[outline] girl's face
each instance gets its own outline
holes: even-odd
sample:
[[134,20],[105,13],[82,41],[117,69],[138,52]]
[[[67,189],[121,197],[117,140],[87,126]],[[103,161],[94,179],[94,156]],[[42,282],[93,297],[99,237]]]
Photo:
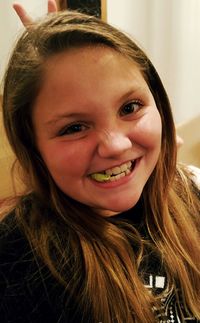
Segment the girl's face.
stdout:
[[116,213],[124,211],[134,206],[140,197],[145,185],[157,162],[161,145],[161,119],[152,95],[138,67],[131,61],[110,48],[100,47],[88,47],[68,50],[49,59],[46,65],[43,85],[34,105],[33,120],[37,145],[43,159],[56,184],[65,194],[82,203],[90,206],[105,216],[110,216]]

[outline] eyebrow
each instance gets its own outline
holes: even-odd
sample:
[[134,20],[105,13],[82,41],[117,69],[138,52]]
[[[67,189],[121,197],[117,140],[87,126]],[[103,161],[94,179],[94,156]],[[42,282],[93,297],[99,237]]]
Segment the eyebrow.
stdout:
[[[70,113],[64,113],[58,114],[50,120],[46,122],[45,121],[45,125],[50,126],[53,124],[57,123],[60,120],[66,118],[84,118],[90,115],[90,113],[86,112],[74,112]],[[120,97],[120,99],[118,99],[119,102],[124,100],[124,99],[128,97],[132,94],[139,92],[145,91],[146,87],[142,86],[144,87],[138,87],[134,89],[131,89]]]

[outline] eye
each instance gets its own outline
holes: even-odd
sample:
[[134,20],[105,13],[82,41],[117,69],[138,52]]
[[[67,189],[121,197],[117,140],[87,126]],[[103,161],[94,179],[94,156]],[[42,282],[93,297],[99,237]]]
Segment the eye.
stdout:
[[134,113],[135,113],[142,107],[142,103],[139,101],[134,101],[130,102],[126,104],[121,108],[120,115],[124,116],[127,115]]
[[82,132],[88,129],[89,128],[85,125],[80,123],[75,123],[77,124],[72,124],[65,127],[58,132],[58,136],[70,135]]

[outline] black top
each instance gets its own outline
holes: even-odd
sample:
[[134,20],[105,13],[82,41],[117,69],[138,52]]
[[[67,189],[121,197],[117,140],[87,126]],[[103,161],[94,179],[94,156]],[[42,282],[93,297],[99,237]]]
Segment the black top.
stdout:
[[[16,222],[13,212],[0,225],[0,323],[34,323],[32,322],[42,323],[46,322],[51,323],[88,323],[92,317],[83,317],[75,302],[71,300],[68,304],[66,309],[65,303],[66,295],[63,288],[52,276],[46,266],[42,265],[34,255],[28,241]],[[174,292],[163,299],[163,308],[155,311],[155,316],[160,317],[159,322],[174,323],[187,322],[194,323],[199,321],[189,316],[188,318],[179,292]],[[152,292],[162,292],[166,285],[166,276],[161,268],[157,258],[150,254],[148,260],[148,264],[145,275],[145,287],[154,291]],[[132,215],[130,211],[121,215],[122,218],[133,219]],[[160,316],[162,311],[162,319]]]
[[78,312],[78,309],[72,301],[70,301],[66,310],[64,303],[66,296],[63,288],[54,278],[46,266],[40,263],[33,253],[29,243],[17,224],[14,214],[10,214],[0,225],[0,323],[31,323],[35,322],[42,323],[46,322],[51,323],[59,322],[60,323],[75,323],[82,322],[81,316]]

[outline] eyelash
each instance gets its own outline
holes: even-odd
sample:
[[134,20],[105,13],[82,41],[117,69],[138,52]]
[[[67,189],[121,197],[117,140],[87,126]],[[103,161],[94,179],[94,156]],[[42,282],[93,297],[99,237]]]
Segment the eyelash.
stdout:
[[[81,132],[88,129],[88,126],[85,125],[81,123],[77,122],[77,123],[72,124],[65,127],[58,132],[58,136],[70,135],[74,134],[79,133]],[[120,114],[121,116],[125,116],[131,114],[137,113],[138,109],[139,111],[143,105],[140,100],[135,100],[137,101],[132,101],[124,105],[120,110]],[[128,107],[129,109],[131,105],[131,109],[127,112],[125,113],[121,112],[124,111],[122,110]],[[137,109],[135,111],[134,106],[137,105]],[[84,127],[84,130],[83,129]]]
[[88,127],[83,124],[79,123],[76,123],[69,125],[65,127],[59,131],[58,136],[70,135],[73,134],[78,133],[82,131],[83,131],[83,128],[81,131],[81,127],[82,129],[84,126],[84,130],[88,129]]
[[[139,110],[140,110],[143,105],[141,101],[137,100],[136,101],[132,101],[124,105],[121,109],[120,115],[124,116],[127,115],[134,113],[135,113]],[[128,107],[130,107],[131,105],[131,110],[128,111],[128,114],[127,112],[125,113],[121,112],[124,111],[122,110]],[[135,110],[134,111],[133,106],[134,106],[137,105],[137,109]]]

